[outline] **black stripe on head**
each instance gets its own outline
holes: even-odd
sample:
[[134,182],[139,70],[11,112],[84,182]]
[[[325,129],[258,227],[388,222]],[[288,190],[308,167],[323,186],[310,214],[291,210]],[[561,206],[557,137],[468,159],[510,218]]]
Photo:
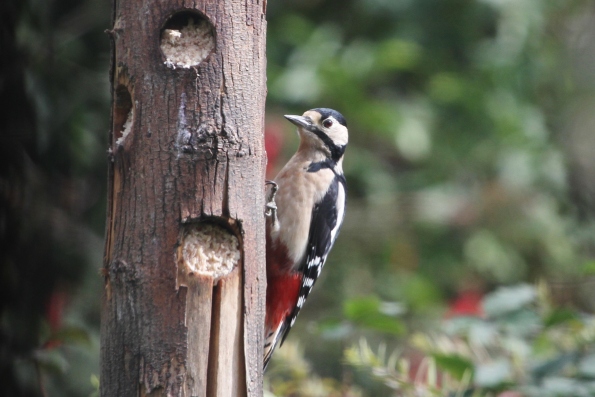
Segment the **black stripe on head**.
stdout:
[[343,155],[345,151],[345,145],[336,145],[329,136],[315,126],[314,127],[307,129],[312,132],[320,138],[327,147],[331,153],[331,159],[335,161],[335,162],[339,160]]
[[321,114],[321,121],[331,116],[335,118],[340,124],[346,127],[347,127],[346,121],[343,115],[337,111],[329,108],[314,108],[316,109],[311,109]]

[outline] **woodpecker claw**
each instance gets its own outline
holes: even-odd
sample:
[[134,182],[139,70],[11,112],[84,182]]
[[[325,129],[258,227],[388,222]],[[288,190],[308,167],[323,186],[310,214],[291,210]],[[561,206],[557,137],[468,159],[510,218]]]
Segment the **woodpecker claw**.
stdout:
[[272,224],[275,225],[277,221],[277,206],[275,200],[276,194],[278,190],[278,184],[272,180],[270,181],[265,181],[265,185],[272,185],[271,192],[269,197],[266,206],[265,216],[272,217]]

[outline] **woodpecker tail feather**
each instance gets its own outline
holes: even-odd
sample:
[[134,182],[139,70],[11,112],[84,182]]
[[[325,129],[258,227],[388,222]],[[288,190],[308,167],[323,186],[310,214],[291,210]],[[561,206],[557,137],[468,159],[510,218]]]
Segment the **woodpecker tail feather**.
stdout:
[[264,370],[266,370],[267,366],[278,343],[280,338],[284,334],[283,330],[284,331],[286,324],[284,321],[281,321],[276,329],[272,330],[267,329],[267,332],[265,336],[264,355]]

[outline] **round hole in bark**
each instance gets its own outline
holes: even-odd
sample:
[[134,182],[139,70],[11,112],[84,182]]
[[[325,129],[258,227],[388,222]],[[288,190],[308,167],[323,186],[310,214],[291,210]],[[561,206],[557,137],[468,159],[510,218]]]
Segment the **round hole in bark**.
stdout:
[[185,225],[181,245],[181,250],[182,260],[186,267],[189,273],[194,273],[200,275],[206,275],[217,279],[229,274],[237,265],[241,257],[240,246],[238,238],[227,229],[217,224],[208,222],[200,222]]
[[128,88],[124,85],[121,84],[116,87],[114,101],[114,123],[113,128],[114,140],[117,146],[123,144],[124,140],[131,131],[134,117],[134,110],[132,104],[132,99]]
[[161,32],[160,41],[160,47],[165,57],[165,65],[172,68],[190,68],[197,65],[205,59],[215,48],[214,28],[210,21],[203,15],[195,11],[186,10],[174,14],[167,20]]

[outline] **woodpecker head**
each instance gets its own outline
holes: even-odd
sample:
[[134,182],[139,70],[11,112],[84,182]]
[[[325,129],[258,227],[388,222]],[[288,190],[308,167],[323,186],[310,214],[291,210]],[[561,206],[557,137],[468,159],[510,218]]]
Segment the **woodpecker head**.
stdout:
[[300,137],[301,144],[322,152],[328,157],[337,162],[343,155],[348,142],[348,132],[345,118],[338,112],[332,109],[324,108],[317,108],[306,111],[302,116],[288,115],[284,115],[287,119],[298,127],[298,133]]

